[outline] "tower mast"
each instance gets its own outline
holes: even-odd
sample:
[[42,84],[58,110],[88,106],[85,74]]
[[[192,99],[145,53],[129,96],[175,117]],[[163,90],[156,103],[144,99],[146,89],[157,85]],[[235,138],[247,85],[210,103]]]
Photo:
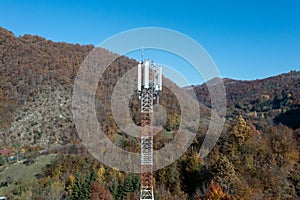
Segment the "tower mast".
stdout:
[[[162,88],[162,67],[156,67],[155,63],[148,60],[147,59],[144,63],[143,59],[138,65],[138,90],[139,98],[141,101],[141,115],[142,113],[141,124],[142,128],[141,135],[141,183],[140,200],[154,200],[153,185],[153,132],[152,128],[153,124],[153,104],[156,98],[158,101],[158,97]],[[152,76],[149,75],[152,73]]]

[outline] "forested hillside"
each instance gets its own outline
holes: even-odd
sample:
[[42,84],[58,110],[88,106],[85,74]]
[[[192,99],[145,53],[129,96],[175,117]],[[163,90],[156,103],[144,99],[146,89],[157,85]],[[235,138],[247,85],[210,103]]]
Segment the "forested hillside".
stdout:
[[[0,196],[6,196],[11,199],[103,199],[108,200],[139,199],[140,181],[139,175],[122,172],[103,165],[90,154],[82,144],[72,120],[71,103],[73,84],[79,67],[85,58],[95,47],[91,45],[70,44],[53,42],[38,36],[26,35],[17,37],[9,31],[0,27],[0,149],[12,149],[15,157],[11,161],[9,155],[0,156]],[[210,98],[205,84],[191,87],[195,92],[200,105],[201,119],[196,137],[191,146],[176,162],[154,173],[154,185],[155,199],[163,200],[186,199],[300,199],[300,163],[299,159],[300,141],[300,72],[292,71],[288,73],[261,80],[247,81],[224,79],[227,97],[227,110],[226,123],[221,136],[213,150],[203,160],[198,154],[208,126],[210,111]],[[136,66],[137,61],[121,56],[112,63],[99,80],[95,101],[98,119],[102,129],[113,143],[126,150],[134,152],[139,152],[139,139],[129,136],[121,131],[113,119],[110,97],[117,82],[126,72]],[[159,149],[170,142],[176,134],[180,123],[180,107],[177,97],[165,87],[159,102],[166,109],[166,119],[163,125],[163,130],[154,137],[154,148]],[[129,105],[130,113],[134,122],[140,126],[140,114],[138,97],[133,95]],[[113,54],[107,50],[100,49],[103,59]],[[17,174],[17,168],[24,170],[24,176]]]
[[[293,129],[300,128],[299,108],[300,108],[300,71],[291,71],[287,73],[260,80],[244,81],[228,79],[224,79],[225,89],[226,87],[227,103],[228,106],[227,113],[228,118],[234,118],[237,114],[242,115],[248,118],[256,119],[257,122],[262,118],[266,118],[270,120],[274,120],[277,124],[281,123]],[[208,90],[205,84],[193,87],[198,98],[198,100],[208,106],[210,106],[210,100]]]

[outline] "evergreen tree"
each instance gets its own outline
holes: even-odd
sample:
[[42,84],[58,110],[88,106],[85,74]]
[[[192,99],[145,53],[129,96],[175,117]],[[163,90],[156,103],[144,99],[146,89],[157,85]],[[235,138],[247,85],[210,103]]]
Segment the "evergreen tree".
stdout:
[[91,197],[92,187],[92,183],[96,181],[97,177],[97,175],[96,174],[92,172],[85,175],[84,179],[82,176],[83,175],[78,174],[75,176],[75,180],[74,184],[72,188],[72,199],[81,200],[89,199]]
[[124,190],[124,186],[121,184],[115,179],[112,181],[111,192],[114,199],[115,200],[123,200],[125,196]]
[[125,193],[130,192],[139,191],[140,189],[140,177],[136,175],[130,174],[126,177],[126,179],[124,185],[124,191]]
[[4,164],[4,160],[1,154],[0,157],[0,166],[2,166]]

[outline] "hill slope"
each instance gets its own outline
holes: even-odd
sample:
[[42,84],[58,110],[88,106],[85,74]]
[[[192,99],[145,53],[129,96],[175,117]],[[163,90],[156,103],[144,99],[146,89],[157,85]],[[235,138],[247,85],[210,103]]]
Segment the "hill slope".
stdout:
[[[88,45],[83,46],[64,43],[56,43],[37,36],[25,35],[17,38],[7,30],[0,28],[0,147],[23,148],[25,157],[32,160],[36,159],[40,145],[49,150],[43,152],[57,154],[53,161],[40,171],[40,167],[38,176],[32,172],[35,166],[30,167],[30,175],[22,181],[22,176],[13,173],[18,165],[3,162],[0,170],[6,167],[10,176],[16,175],[12,185],[8,187],[4,177],[0,177],[1,194],[5,195],[12,199],[70,199],[78,199],[79,193],[82,199],[97,199],[101,198],[114,199],[139,199],[140,184],[138,175],[119,172],[103,165],[93,158],[81,144],[74,126],[71,110],[71,100],[74,80],[80,65],[84,59],[95,47]],[[300,199],[300,162],[299,158],[300,136],[298,127],[299,111],[299,72],[292,72],[261,80],[249,81],[240,81],[229,79],[224,79],[227,95],[228,110],[226,127],[213,150],[203,159],[197,156],[207,129],[210,103],[209,95],[205,84],[188,88],[188,93],[193,87],[199,101],[208,106],[200,105],[201,121],[196,137],[191,146],[176,162],[154,173],[154,190],[157,199]],[[113,119],[110,100],[114,89],[120,78],[136,65],[137,61],[121,56],[110,65],[99,81],[95,99],[95,105],[100,125],[112,142],[124,149],[134,152],[140,151],[140,140],[122,132]],[[165,121],[163,125],[164,130],[154,137],[154,149],[160,149],[172,140],[177,131],[181,116],[179,101],[170,89],[164,87],[159,103],[165,108]],[[130,114],[134,122],[140,126],[140,104],[137,95],[132,95],[129,104]],[[105,59],[113,55],[109,51],[99,48],[99,59]],[[189,122],[194,123],[193,114],[198,111],[195,109],[189,113]],[[51,144],[64,144],[59,148],[51,148]],[[175,84],[165,79],[164,83],[170,84],[177,89]],[[179,96],[184,96],[183,91],[179,90]],[[292,128],[276,124],[284,123]],[[122,94],[118,98],[123,99]],[[124,162],[115,158],[119,162]]]
[[[248,118],[253,118],[258,120],[262,118],[267,118],[272,119],[276,118],[275,122],[279,123],[281,122],[288,125],[294,129],[299,128],[300,120],[291,123],[283,119],[286,112],[293,110],[294,116],[296,112],[299,119],[299,114],[298,110],[300,106],[300,71],[291,71],[291,72],[282,74],[264,79],[259,80],[247,81],[228,79],[223,79],[226,90],[227,100],[227,116],[229,119],[233,117],[237,114],[240,114]],[[197,86],[193,86],[198,100],[206,105],[210,107],[210,101],[208,89],[205,84]]]
[[[39,144],[46,145],[56,143],[63,144],[67,143],[71,139],[76,140],[77,134],[72,121],[71,106],[71,100],[74,81],[78,70],[81,64],[86,57],[95,47],[91,45],[68,44],[63,42],[53,42],[38,36],[26,35],[19,37],[14,36],[10,31],[0,28],[0,120],[0,140],[5,146],[13,142],[17,144]],[[103,129],[107,134],[112,136],[118,129],[112,117],[110,97],[118,80],[131,69],[137,65],[136,61],[123,56],[120,56],[111,64],[100,79],[98,85],[96,96],[96,107],[98,115],[98,119]],[[175,113],[180,112],[178,101],[172,92],[165,88],[164,92],[161,96],[161,104],[166,108],[168,122],[173,120]],[[133,96],[130,104],[131,114],[136,124],[139,124],[140,115],[139,102],[137,97]],[[98,48],[99,52],[99,59],[106,59],[112,56],[112,53],[104,49]],[[201,105],[202,113],[209,113],[209,109]],[[178,87],[166,79],[163,80]]]

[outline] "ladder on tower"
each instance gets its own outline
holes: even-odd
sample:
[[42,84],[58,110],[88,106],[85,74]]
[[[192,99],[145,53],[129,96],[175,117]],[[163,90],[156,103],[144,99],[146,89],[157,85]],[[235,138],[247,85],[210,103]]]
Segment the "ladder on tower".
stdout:
[[154,99],[159,96],[159,94],[162,88],[162,68],[156,66],[153,62],[151,63],[152,69],[152,75],[150,78],[150,62],[148,59],[147,61],[138,63],[138,89],[139,97],[141,101],[141,109],[142,119],[141,126],[142,124],[141,143],[141,185],[140,200],[154,200],[153,185],[153,132],[152,128],[153,122],[153,107]]

